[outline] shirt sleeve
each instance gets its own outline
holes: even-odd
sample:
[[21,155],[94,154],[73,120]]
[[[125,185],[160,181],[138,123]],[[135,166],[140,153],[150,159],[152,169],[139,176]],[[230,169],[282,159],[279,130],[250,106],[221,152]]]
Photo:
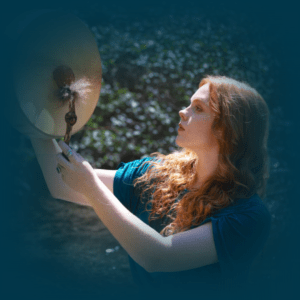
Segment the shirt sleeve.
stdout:
[[262,249],[268,237],[270,229],[271,217],[267,209],[263,206],[257,206],[248,211],[233,213],[219,217],[214,217],[208,218],[212,223],[215,245],[221,270],[225,277],[237,280],[241,282],[245,280],[252,262],[255,257]]
[[147,157],[142,159],[126,163],[122,162],[118,165],[116,173],[114,179],[113,190],[114,194],[125,207],[132,212],[136,207],[138,203],[139,199],[134,190],[133,181],[144,174],[149,166],[146,162],[143,166],[143,163],[148,161],[154,158]]

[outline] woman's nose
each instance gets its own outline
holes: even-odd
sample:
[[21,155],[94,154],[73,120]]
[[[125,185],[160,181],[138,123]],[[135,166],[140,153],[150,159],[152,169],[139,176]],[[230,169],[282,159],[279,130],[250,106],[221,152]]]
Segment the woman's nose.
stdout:
[[182,120],[186,120],[187,116],[186,118],[186,114],[185,110],[181,110],[180,112],[179,110],[179,115]]

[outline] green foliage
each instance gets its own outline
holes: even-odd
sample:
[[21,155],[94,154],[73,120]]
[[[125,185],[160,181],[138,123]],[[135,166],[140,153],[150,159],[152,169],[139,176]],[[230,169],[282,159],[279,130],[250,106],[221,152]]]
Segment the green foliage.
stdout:
[[[168,112],[169,110],[166,103],[159,103],[157,100],[139,101],[137,95],[125,88],[113,88],[108,84],[103,83],[100,99],[93,115],[85,127],[84,133],[80,139],[76,139],[71,144],[72,147],[80,152],[95,167],[99,168],[104,166],[113,167],[119,163],[122,157],[138,158],[160,149],[161,152],[172,151],[175,137],[171,133],[175,131],[176,124],[171,124],[171,120],[175,118],[174,112]],[[169,145],[168,149],[166,145]]]

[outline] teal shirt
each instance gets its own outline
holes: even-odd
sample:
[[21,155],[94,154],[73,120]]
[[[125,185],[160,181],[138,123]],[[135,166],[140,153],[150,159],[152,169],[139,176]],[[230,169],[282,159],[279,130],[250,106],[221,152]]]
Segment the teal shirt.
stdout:
[[[253,260],[262,248],[269,234],[271,217],[267,209],[257,194],[247,199],[236,199],[234,204],[220,210],[202,222],[199,226],[210,221],[212,222],[213,233],[215,245],[218,257],[218,263],[213,264],[202,267],[184,271],[176,272],[157,272],[149,273],[129,257],[130,268],[134,279],[141,291],[145,290],[154,289],[190,290],[194,289],[207,290],[219,290],[232,284],[236,286],[246,282],[250,266]],[[133,184],[134,179],[143,175],[149,166],[149,163],[142,166],[143,162],[153,159],[150,156],[142,159],[133,161],[128,163],[120,163],[114,179],[114,194],[124,206],[144,222],[159,232],[167,224],[162,224],[163,220],[157,220],[149,223],[148,219],[150,212],[145,211],[146,198],[141,204],[139,193],[134,189]]]

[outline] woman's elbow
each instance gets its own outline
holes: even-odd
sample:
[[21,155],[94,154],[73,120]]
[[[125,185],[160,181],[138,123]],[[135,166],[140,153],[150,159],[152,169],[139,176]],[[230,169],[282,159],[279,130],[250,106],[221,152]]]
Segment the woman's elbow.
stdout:
[[169,241],[165,237],[163,241],[163,242],[159,244],[159,248],[158,246],[155,251],[153,250],[149,256],[146,262],[144,267],[146,271],[150,273],[159,272],[170,272],[170,267],[172,264],[172,262],[170,266],[170,260],[167,258],[170,258],[170,245]]
[[145,269],[148,273],[161,272],[173,272],[173,266],[167,263],[168,262],[161,261],[155,260],[157,261],[151,261],[153,262],[149,263],[144,267]]
[[149,273],[160,272],[164,272],[164,270],[167,266],[165,265],[168,263],[168,259],[166,259],[170,253],[169,250],[170,246],[168,240],[165,238],[160,236],[158,241],[155,243],[151,244],[151,246],[147,247],[136,256],[136,262],[142,267]]
[[159,269],[159,265],[160,263],[158,258],[156,257],[144,257],[143,259],[139,259],[135,260],[136,262],[137,263],[149,273],[157,272],[161,271]]

